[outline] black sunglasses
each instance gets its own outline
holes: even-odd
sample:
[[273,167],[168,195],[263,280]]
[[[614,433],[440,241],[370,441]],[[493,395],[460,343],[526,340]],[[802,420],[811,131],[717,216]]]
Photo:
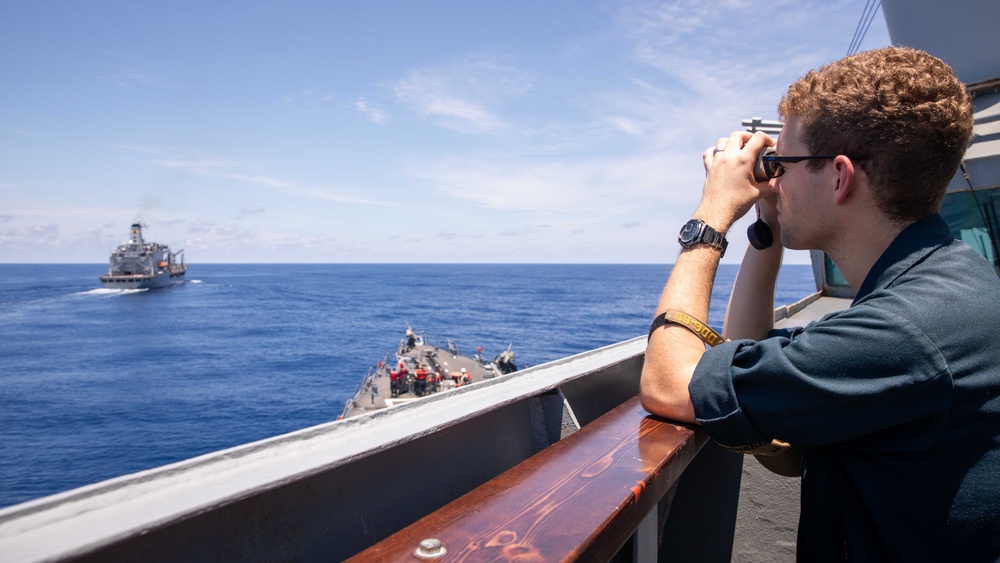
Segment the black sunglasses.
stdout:
[[[758,160],[758,170],[764,173],[767,179],[772,179],[781,176],[785,170],[781,162],[796,163],[806,160],[827,159],[835,159],[838,155],[821,155],[799,156],[777,156],[774,147],[769,147],[760,153]],[[853,160],[860,160],[859,158],[849,157]],[[757,181],[764,181],[761,177]]]
[[783,156],[769,155],[765,154],[760,157],[762,168],[768,179],[776,178],[782,175],[786,169],[780,164],[784,162],[793,163],[797,163],[805,160],[828,159],[835,159],[838,155],[822,155],[800,156]]

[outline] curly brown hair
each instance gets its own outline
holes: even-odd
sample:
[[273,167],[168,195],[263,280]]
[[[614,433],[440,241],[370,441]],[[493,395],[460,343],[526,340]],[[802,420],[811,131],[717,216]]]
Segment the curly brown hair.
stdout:
[[[781,118],[800,117],[805,143],[814,154],[848,154],[867,175],[879,209],[891,219],[907,222],[937,212],[944,194],[962,159],[972,133],[973,113],[970,96],[949,65],[925,52],[906,47],[887,47],[854,55],[811,71],[791,85],[779,104],[778,111]],[[823,162],[811,161],[812,166],[821,167]]]

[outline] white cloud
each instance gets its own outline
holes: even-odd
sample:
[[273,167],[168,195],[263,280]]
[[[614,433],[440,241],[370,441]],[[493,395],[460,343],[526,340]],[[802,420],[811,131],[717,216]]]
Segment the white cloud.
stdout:
[[416,113],[435,119],[439,125],[465,132],[494,132],[506,127],[507,123],[498,113],[505,101],[524,94],[532,87],[528,74],[508,64],[486,57],[469,57],[450,65],[441,67],[413,69],[393,85],[393,92],[397,99],[409,106]]
[[834,35],[839,26],[828,25],[834,19],[849,20],[857,16],[843,1],[824,4],[805,4],[787,0],[766,3],[738,0],[709,4],[695,0],[678,0],[654,5],[644,4],[622,12],[617,24],[632,42],[634,60],[658,73],[632,78],[637,91],[616,93],[619,101],[607,100],[613,110],[607,121],[627,134],[665,137],[674,134],[693,134],[727,123],[730,130],[739,127],[739,119],[756,115],[775,119],[777,102],[789,84],[808,70],[844,55],[837,48],[841,39],[845,48],[849,39]]
[[131,67],[126,67],[107,75],[94,75],[98,79],[112,82],[116,85],[123,88],[129,88],[137,86],[144,87],[181,89],[189,88],[187,85],[170,80],[155,73]]
[[287,94],[283,98],[284,102],[300,111],[311,114],[316,113],[325,113],[338,111],[341,104],[332,104],[336,100],[335,95],[312,88],[303,88],[302,90]]
[[282,189],[291,189],[295,186],[290,183],[276,178],[232,172],[223,172],[218,169],[234,166],[232,162],[220,159],[209,159],[199,158],[191,160],[165,160],[157,161],[158,165],[166,168],[225,179],[229,179]]
[[0,249],[7,251],[19,251],[37,249],[51,249],[60,247],[59,224],[51,223],[40,223],[31,225],[0,230]]
[[167,168],[190,172],[198,174],[210,174],[214,171],[220,168],[228,168],[234,164],[230,161],[216,157],[192,157],[194,158],[160,160],[156,161],[157,165]]
[[344,203],[390,207],[397,207],[402,204],[354,195],[346,191],[334,188],[302,186],[294,182],[268,176],[251,174],[227,170],[237,167],[237,163],[225,158],[209,156],[198,156],[191,158],[185,158],[158,160],[156,164],[165,168],[216,178],[232,180],[280,190],[308,198]]
[[362,113],[367,118],[374,123],[378,124],[382,124],[388,121],[389,117],[387,112],[377,105],[369,103],[364,97],[359,97],[355,103],[356,109]]
[[200,237],[210,235],[216,242],[224,242],[245,244],[252,243],[257,237],[254,231],[246,228],[233,225],[225,225],[201,220],[190,222],[188,229],[189,232]]
[[410,173],[426,181],[431,188],[448,197],[473,203],[484,208],[508,211],[524,211],[543,214],[589,212],[604,214],[624,213],[632,209],[662,204],[669,191],[663,187],[673,182],[700,184],[697,165],[688,167],[688,173],[671,176],[670,155],[652,154],[582,161],[570,160],[535,162],[512,155],[489,155],[458,157],[423,162],[410,168]]
[[209,253],[226,255],[238,260],[275,259],[286,261],[307,260],[309,256],[315,257],[339,249],[336,240],[333,236],[304,233],[272,232],[258,226],[248,227],[230,224],[202,221],[190,226],[188,237],[184,242],[184,248],[197,254]]

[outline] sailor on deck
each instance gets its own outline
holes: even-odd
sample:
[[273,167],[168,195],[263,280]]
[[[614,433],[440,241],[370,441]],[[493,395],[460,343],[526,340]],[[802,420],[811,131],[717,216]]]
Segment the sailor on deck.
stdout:
[[394,369],[390,371],[390,381],[391,397],[397,397],[400,392],[400,376],[397,370]]
[[[779,455],[757,459],[779,471],[801,475],[801,509],[796,549],[801,561],[1000,561],[1000,333],[1000,325],[992,315],[1000,301],[1000,280],[988,262],[952,235],[937,210],[963,156],[972,130],[972,109],[967,91],[944,62],[918,50],[891,47],[847,57],[806,75],[790,87],[778,108],[785,122],[774,158],[764,164],[769,182],[754,180],[756,156],[775,141],[763,133],[736,132],[703,154],[707,175],[700,204],[681,234],[682,248],[661,297],[650,335],[641,380],[642,405],[655,415],[703,425],[714,441],[738,451]],[[858,294],[850,308],[798,330],[773,330],[773,296],[783,248],[824,250]],[[773,246],[747,249],[730,300],[722,339],[706,326],[713,283],[729,228],[755,205],[774,232]]]
[[427,372],[422,365],[418,365],[415,371],[415,394],[418,396],[423,396],[427,390]]

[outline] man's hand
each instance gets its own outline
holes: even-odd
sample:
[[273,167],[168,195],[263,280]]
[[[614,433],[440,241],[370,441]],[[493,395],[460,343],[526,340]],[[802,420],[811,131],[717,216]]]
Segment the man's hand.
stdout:
[[757,200],[773,193],[767,182],[756,182],[753,176],[753,169],[758,153],[766,147],[774,145],[774,140],[765,133],[759,132],[753,134],[743,131],[736,131],[728,138],[721,138],[714,147],[703,154],[706,176],[701,203],[694,216],[703,220],[718,231],[727,232],[734,222],[746,214]]
[[[757,183],[752,176],[757,154],[766,147],[774,144],[773,139],[763,133],[737,132],[721,140],[703,155],[707,175],[700,205],[693,217],[700,219],[719,232],[726,233],[735,221],[747,213],[754,203],[773,193],[767,182]],[[683,327],[668,324],[650,334],[640,384],[640,394],[643,406],[651,413],[685,422],[695,422],[695,412],[687,387],[705,350],[704,342]],[[703,245],[685,250],[678,256],[656,311],[657,315],[669,309],[675,309],[707,322],[712,289],[720,258],[718,250]],[[777,223],[773,197],[762,203],[762,212],[769,222]],[[776,263],[780,264],[781,249],[779,244],[773,251],[761,254],[776,258]],[[743,332],[760,334],[757,322]],[[758,300],[773,304],[773,284],[770,300]]]

